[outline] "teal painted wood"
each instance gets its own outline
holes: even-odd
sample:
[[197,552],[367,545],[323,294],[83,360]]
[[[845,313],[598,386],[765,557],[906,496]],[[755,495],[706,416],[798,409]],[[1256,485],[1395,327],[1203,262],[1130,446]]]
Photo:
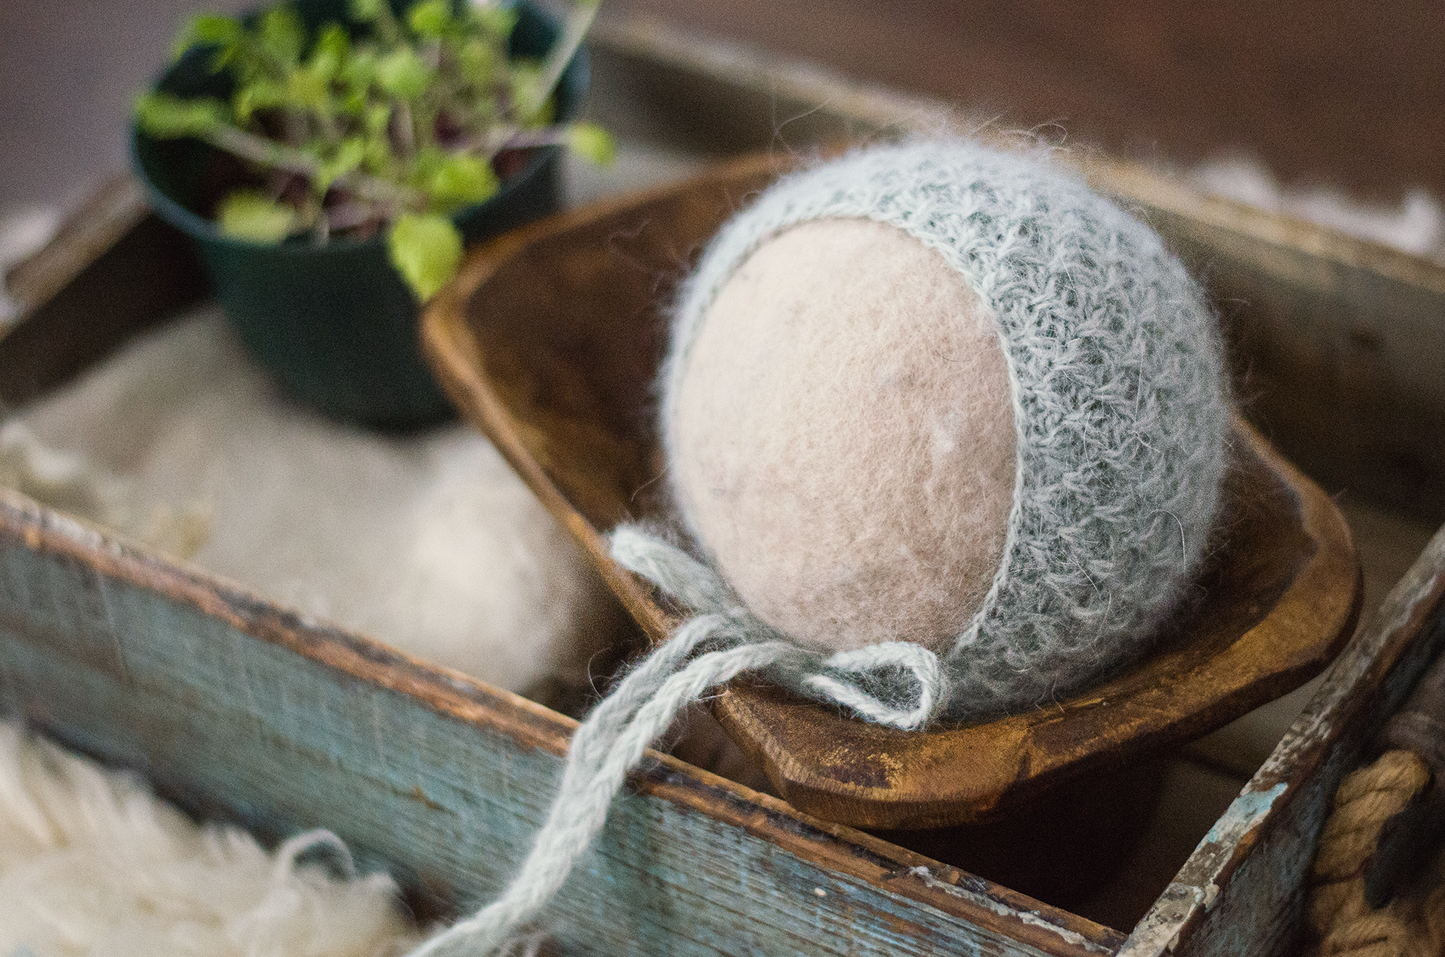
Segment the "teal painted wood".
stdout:
[[1128,938],[1120,957],[1162,957],[1166,954],[1206,957],[1280,953],[1295,945],[1300,930],[1308,872],[1319,836],[1341,778],[1360,763],[1386,719],[1399,707],[1430,661],[1445,647],[1445,533],[1442,528],[1378,610],[1342,652],[1309,705],[1220,821],[1211,829],[1164,894]]
[[[137,769],[186,807],[233,817],[270,837],[313,826],[326,826],[444,906],[468,908],[497,892],[523,854],[554,789],[572,722],[530,702],[401,657],[379,645],[297,617],[219,583],[142,555],[11,493],[0,492],[0,702],[37,728],[107,761]],[[617,805],[604,835],[548,913],[554,932],[566,952],[664,954],[853,954],[1099,955],[1117,951],[1121,935],[861,834],[803,817],[782,804],[658,754],[635,778],[635,790]]]

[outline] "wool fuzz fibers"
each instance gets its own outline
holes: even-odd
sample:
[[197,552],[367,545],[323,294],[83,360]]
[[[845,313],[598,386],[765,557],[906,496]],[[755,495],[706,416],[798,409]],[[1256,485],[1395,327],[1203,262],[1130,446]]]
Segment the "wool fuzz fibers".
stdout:
[[328,861],[351,870],[349,850],[335,835],[320,830],[297,835],[270,854],[247,833],[233,827],[197,826],[129,775],[110,772],[0,721],[0,954],[52,957],[397,957],[421,936],[407,920],[393,881],[384,874],[333,876]]
[[680,299],[661,388],[663,441],[672,489],[698,558],[646,530],[623,526],[611,533],[612,557],[694,611],[692,617],[618,685],[577,730],[555,804],[518,876],[498,900],[422,948],[421,955],[491,948],[539,912],[589,846],[627,774],[680,708],[744,671],[762,672],[786,687],[845,707],[860,718],[902,728],[1027,706],[1079,688],[1142,651],[1197,570],[1216,512],[1224,464],[1228,406],[1219,336],[1199,290],[1152,232],[1072,178],[1030,158],[949,140],[866,150],[785,179],[727,225],[709,247]]

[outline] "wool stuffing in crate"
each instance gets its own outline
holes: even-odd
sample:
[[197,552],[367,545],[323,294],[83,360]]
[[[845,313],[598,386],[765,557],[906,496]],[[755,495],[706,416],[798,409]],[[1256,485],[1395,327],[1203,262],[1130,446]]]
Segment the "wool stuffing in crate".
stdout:
[[213,305],[126,344],[113,358],[0,424],[0,483],[255,590],[268,599],[381,639],[410,654],[562,708],[589,693],[588,661],[606,640],[613,615],[611,603],[566,536],[487,441],[461,424],[410,434],[376,433],[322,418],[289,398],[256,366]]
[[317,957],[380,957],[404,953],[420,936],[405,915],[394,882],[384,874],[357,875],[345,845],[327,831],[300,833],[270,853],[242,830],[216,825],[199,826],[156,797],[133,776],[107,770],[21,731],[15,724],[0,723],[0,953],[22,957],[136,957],[289,954]]

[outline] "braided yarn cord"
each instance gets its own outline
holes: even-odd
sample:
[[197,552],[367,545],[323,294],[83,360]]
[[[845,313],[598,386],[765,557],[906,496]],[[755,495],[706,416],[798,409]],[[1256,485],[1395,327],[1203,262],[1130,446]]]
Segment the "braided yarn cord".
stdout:
[[1425,761],[1412,751],[1391,750],[1371,765],[1347,776],[1336,793],[1334,808],[1322,833],[1310,880],[1307,920],[1311,941],[1310,954],[1320,957],[1439,957],[1445,950],[1445,875],[1438,866],[1430,888],[1396,898],[1383,908],[1372,908],[1365,897],[1365,868],[1376,850],[1386,824],[1431,785],[1431,772]]
[[499,898],[414,950],[409,957],[444,955],[477,957],[510,951],[524,930],[562,886],[572,870],[592,844],[628,774],[640,762],[647,748],[666,730],[683,706],[742,672],[761,668],[790,652],[792,647],[773,643],[736,645],[728,640],[726,625],[713,616],[699,616],[681,627],[659,651],[645,659],[591,714],[575,733],[556,798],[524,864]]

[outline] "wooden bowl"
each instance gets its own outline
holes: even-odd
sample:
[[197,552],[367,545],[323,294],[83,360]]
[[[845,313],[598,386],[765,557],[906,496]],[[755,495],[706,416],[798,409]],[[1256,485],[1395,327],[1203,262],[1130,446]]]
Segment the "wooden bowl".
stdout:
[[[1225,511],[1211,565],[1200,580],[1203,597],[1171,626],[1153,655],[1098,686],[1026,712],[978,723],[911,733],[868,724],[756,680],[738,680],[710,703],[716,717],[791,804],[824,819],[867,828],[922,828],[984,820],[1018,807],[1063,781],[1202,734],[1291,689],[1326,666],[1355,625],[1361,596],[1360,570],[1347,526],[1328,496],[1281,458],[1248,426],[1237,420]],[[488,435],[595,562],[604,577],[654,641],[662,641],[679,620],[679,610],[609,559],[602,533],[623,521],[666,515],[651,388],[665,343],[664,309],[704,243],[745,200],[776,177],[784,163],[769,157],[730,163],[684,183],[560,215],[498,238],[470,253],[456,282],[441,294],[422,317],[424,346],[445,387],[464,413]]]

